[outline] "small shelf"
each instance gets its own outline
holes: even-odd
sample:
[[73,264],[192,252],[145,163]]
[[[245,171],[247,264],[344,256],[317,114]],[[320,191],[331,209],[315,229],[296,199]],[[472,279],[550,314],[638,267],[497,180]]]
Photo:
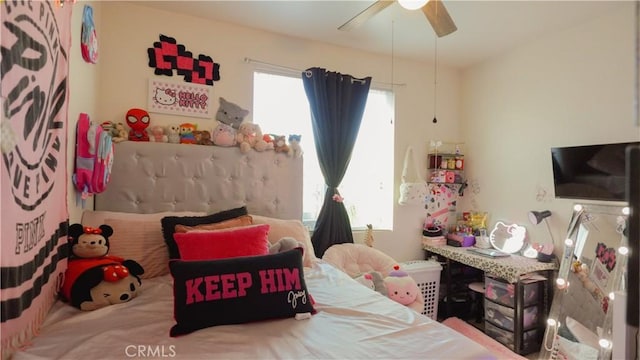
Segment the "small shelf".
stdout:
[[[427,158],[427,183],[441,185],[457,185],[462,189],[466,182],[464,175],[464,167],[465,163],[464,156],[463,143],[451,142],[436,142],[432,141],[429,150]],[[460,195],[462,195],[461,190]]]
[[463,171],[444,170],[438,169],[433,169],[428,172],[428,177],[426,181],[429,183],[440,184],[464,184],[465,180],[463,175]]
[[452,154],[432,153],[428,153],[428,161],[427,168],[437,170],[464,170],[464,155],[460,154]]

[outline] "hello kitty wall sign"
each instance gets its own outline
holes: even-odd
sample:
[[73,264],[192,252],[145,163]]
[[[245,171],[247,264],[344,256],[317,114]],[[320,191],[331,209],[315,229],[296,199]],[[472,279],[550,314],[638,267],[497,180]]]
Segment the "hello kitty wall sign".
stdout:
[[149,80],[148,97],[148,111],[158,113],[174,114],[184,116],[207,118],[213,118],[213,111],[211,108],[211,87],[199,84],[170,82],[152,78]]

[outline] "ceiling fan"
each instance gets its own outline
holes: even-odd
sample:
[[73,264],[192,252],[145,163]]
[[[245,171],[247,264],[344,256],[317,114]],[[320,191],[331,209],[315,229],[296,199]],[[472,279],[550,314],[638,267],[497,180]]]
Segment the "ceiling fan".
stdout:
[[[408,3],[418,4],[418,7],[413,6],[413,9],[421,9],[425,15],[438,37],[443,37],[457,30],[457,28],[441,0],[430,0],[420,7],[420,1],[408,1]],[[360,26],[376,14],[394,3],[396,1],[384,0],[378,0],[369,6],[342,25],[337,29],[347,31]],[[405,6],[402,0],[397,0],[405,8],[412,9],[411,5]]]

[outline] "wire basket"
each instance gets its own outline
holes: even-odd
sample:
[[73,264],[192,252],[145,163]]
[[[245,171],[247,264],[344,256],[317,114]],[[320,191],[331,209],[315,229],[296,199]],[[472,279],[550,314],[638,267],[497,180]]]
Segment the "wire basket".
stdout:
[[401,263],[401,269],[407,272],[407,274],[415,280],[424,298],[424,308],[421,313],[437,321],[437,315],[439,296],[440,275],[441,275],[442,267],[437,261],[417,260],[413,260]]

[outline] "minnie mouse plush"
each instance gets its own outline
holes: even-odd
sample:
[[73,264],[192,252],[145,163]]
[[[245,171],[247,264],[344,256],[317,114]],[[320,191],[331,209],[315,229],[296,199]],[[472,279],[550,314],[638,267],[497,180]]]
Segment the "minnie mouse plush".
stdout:
[[69,229],[72,256],[69,260],[61,293],[63,299],[81,310],[93,310],[113,304],[128,302],[136,296],[141,284],[139,276],[144,273],[144,269],[134,260],[125,260],[119,257],[107,255],[109,248],[109,238],[113,233],[113,229],[107,225],[102,225],[97,228],[85,227],[80,224],[72,224]]
[[109,249],[109,238],[113,233],[113,229],[108,225],[101,225],[97,228],[86,227],[81,224],[76,223],[71,225],[68,231],[68,235],[71,242],[71,252],[72,258],[82,258],[86,259],[91,258],[97,258],[107,256]]

